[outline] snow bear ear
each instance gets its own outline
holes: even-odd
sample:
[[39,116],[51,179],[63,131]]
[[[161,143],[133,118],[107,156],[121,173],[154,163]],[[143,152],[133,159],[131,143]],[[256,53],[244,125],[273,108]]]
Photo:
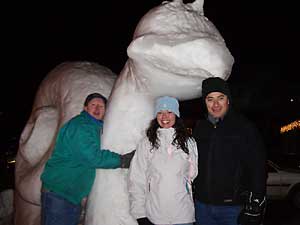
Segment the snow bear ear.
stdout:
[[[185,8],[192,11],[196,11],[203,15],[203,10],[204,0],[195,0],[192,2],[193,1],[189,1],[186,3],[184,5]],[[178,2],[179,4],[183,4],[182,0],[174,0],[174,2]],[[189,3],[190,2],[192,3]]]
[[190,4],[193,8],[195,11],[201,11],[202,13],[203,10],[204,0],[195,0],[194,2]]
[[33,114],[30,121],[26,124],[21,136],[19,150],[24,158],[32,165],[35,165],[40,162],[40,161],[50,149],[49,150],[49,146],[52,146],[52,142],[54,142],[56,132],[57,132],[59,120],[58,109],[51,107],[43,107],[36,110]]

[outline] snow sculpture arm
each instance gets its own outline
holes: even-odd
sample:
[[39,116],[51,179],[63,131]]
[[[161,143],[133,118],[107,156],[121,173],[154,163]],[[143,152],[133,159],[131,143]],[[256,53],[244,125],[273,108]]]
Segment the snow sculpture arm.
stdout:
[[[55,108],[47,107],[43,107],[36,110],[32,113],[32,119],[28,121],[23,131],[21,136],[19,149],[17,157],[17,165],[16,170],[17,178],[22,177],[22,179],[16,179],[16,185],[22,192],[23,198],[27,199],[31,199],[30,202],[38,205],[40,201],[39,196],[32,196],[33,189],[27,187],[32,185],[34,189],[40,190],[41,186],[39,181],[40,171],[41,167],[45,160],[45,155],[48,159],[49,155],[47,152],[53,141],[58,124],[58,113]],[[26,169],[29,167],[38,167],[38,170],[34,169],[29,172]],[[22,161],[27,162],[20,165]]]

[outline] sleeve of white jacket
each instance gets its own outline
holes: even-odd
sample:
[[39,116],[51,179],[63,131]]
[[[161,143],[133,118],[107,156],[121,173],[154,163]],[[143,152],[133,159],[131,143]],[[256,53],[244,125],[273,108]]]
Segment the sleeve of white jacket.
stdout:
[[189,176],[192,182],[197,176],[198,174],[198,154],[197,145],[194,139],[192,138],[190,138],[188,142],[188,146],[190,157],[190,174]]
[[147,182],[146,172],[148,165],[147,154],[150,150],[146,143],[145,138],[138,146],[135,153],[130,165],[128,177],[128,185],[129,195],[130,209],[131,215],[136,219],[146,217],[146,213],[145,206]]

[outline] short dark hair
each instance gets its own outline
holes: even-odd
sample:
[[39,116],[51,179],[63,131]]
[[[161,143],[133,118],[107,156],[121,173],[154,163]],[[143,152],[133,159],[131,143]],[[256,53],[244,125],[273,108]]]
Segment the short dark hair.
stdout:
[[86,98],[84,104],[84,106],[87,106],[90,101],[95,98],[99,98],[103,100],[105,104],[107,103],[107,99],[102,95],[99,93],[91,93],[93,94],[89,94]]

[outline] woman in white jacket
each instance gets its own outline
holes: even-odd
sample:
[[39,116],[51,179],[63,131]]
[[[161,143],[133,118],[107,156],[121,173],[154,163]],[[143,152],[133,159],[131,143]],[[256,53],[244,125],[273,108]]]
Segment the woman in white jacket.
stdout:
[[139,144],[131,164],[129,171],[129,192],[130,208],[132,216],[137,219],[139,225],[192,225],[195,220],[194,205],[192,195],[191,183],[196,176],[198,171],[197,160],[197,148],[194,140],[185,127],[179,112],[179,104],[176,98],[165,96],[157,99],[155,105],[155,116],[146,132],[146,136]]

